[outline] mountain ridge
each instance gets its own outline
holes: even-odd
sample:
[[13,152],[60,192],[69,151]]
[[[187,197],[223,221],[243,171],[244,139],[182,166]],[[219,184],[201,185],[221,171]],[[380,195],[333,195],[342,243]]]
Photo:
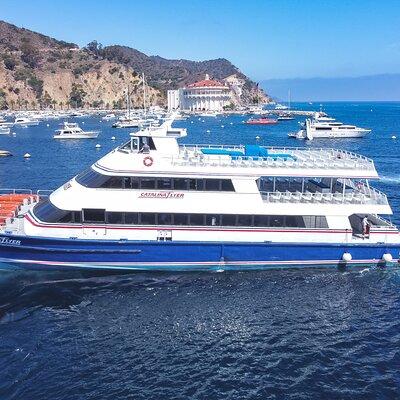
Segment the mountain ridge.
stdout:
[[242,92],[232,100],[248,103],[256,96],[265,101],[269,98],[245,75],[235,66],[226,59],[219,59],[202,61],[178,60],[171,60],[158,56],[150,56],[127,46],[115,45],[103,47],[96,40],[81,48],[77,44],[59,40],[25,28],[21,28],[0,20],[0,108],[75,107],[90,106],[94,107],[121,108],[125,105],[125,91],[129,84],[132,90],[131,102],[133,107],[141,107],[143,100],[142,78],[140,74],[145,73],[148,90],[146,96],[150,104],[166,105],[166,89],[174,89],[203,78],[206,73],[217,79],[224,81],[234,75],[242,82]]

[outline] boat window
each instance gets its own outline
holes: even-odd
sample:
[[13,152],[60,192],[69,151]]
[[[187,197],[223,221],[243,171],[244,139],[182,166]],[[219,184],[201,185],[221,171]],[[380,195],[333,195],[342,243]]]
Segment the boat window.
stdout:
[[221,216],[217,214],[210,214],[206,215],[206,225],[209,226],[220,226],[221,224]]
[[327,221],[325,216],[304,216],[302,217],[306,228],[328,228],[328,226]]
[[82,221],[82,212],[80,211],[74,211],[73,214],[74,218],[74,222],[77,223],[81,223]]
[[271,227],[280,227],[284,226],[284,216],[270,216],[270,218],[269,222]]
[[196,179],[195,182],[195,189],[192,190],[195,190],[200,191],[204,191],[205,189],[205,183],[204,179]]
[[203,214],[190,214],[190,216],[189,221],[190,225],[201,226],[205,224],[205,215]]
[[238,215],[237,218],[237,225],[240,226],[251,226],[253,225],[252,220],[253,220],[253,216],[249,215]]
[[106,175],[103,175],[95,171],[91,168],[90,168],[80,174],[76,177],[76,181],[83,186],[90,188],[98,188],[102,186],[110,177]]
[[139,189],[140,185],[140,179],[136,177],[132,177],[128,179],[132,180],[131,181],[131,185],[130,188],[135,189]]
[[158,178],[157,181],[157,189],[165,190],[169,190],[172,189],[172,179],[168,178]]
[[152,213],[141,213],[140,216],[140,223],[144,225],[155,225],[156,221],[156,214]]
[[112,224],[123,224],[124,222],[124,218],[123,220],[124,213],[120,212],[107,212],[107,223]]
[[150,137],[139,137],[139,147],[140,151],[142,150],[145,145],[147,145],[149,150],[156,150],[153,139]]
[[188,188],[188,184],[189,180],[188,179],[174,178],[173,181],[174,185],[174,189],[177,190],[187,190]]
[[285,219],[285,227],[305,227],[305,225],[302,217],[296,216],[286,216]]
[[188,225],[188,214],[174,214],[173,219],[174,226],[175,225]]
[[236,215],[232,215],[226,214],[228,215],[222,215],[222,225],[225,226],[235,226],[236,224]]
[[220,189],[220,180],[214,179],[206,179],[205,182],[205,190],[208,191],[219,191]]
[[155,178],[141,178],[140,181],[140,188],[143,189],[155,189],[156,182]]
[[101,188],[106,188],[121,189],[123,186],[123,182],[124,178],[119,176],[111,176],[113,177],[108,177],[107,181],[104,182],[101,186]]
[[221,182],[221,191],[234,191],[234,189],[232,181],[229,179],[222,179]]
[[68,223],[74,222],[73,216],[73,212],[69,211],[70,212],[67,212],[64,216],[59,219],[59,222]]
[[171,225],[172,223],[172,214],[166,213],[159,213],[158,216],[157,221],[159,225]]
[[83,209],[83,219],[85,223],[105,223],[105,210],[103,209]]
[[254,226],[259,227],[265,227],[269,226],[269,216],[265,215],[255,215],[254,218]]
[[131,213],[127,212],[126,214],[125,212],[125,223],[128,224],[138,224],[138,213]]
[[55,223],[60,221],[62,218],[66,218],[67,220],[71,218],[72,220],[71,212],[69,211],[62,210],[58,208],[51,203],[49,199],[44,199],[46,200],[41,201],[33,207],[33,212],[36,217],[43,222]]

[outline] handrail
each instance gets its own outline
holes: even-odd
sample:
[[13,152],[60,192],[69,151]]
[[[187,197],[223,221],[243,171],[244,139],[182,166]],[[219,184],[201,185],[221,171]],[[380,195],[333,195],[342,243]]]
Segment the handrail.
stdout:
[[[187,164],[204,165],[213,165],[239,167],[291,167],[333,169],[333,168],[354,169],[366,169],[371,171],[375,170],[375,166],[366,159],[360,158],[356,159],[352,158],[336,157],[333,153],[331,158],[324,159],[320,159],[316,157],[301,158],[299,153],[286,151],[289,156],[296,156],[296,158],[286,159],[282,157],[276,158],[273,152],[269,151],[269,155],[265,157],[240,156],[233,158],[228,155],[210,155],[197,152],[198,148],[189,148],[183,147],[179,154],[165,155],[164,158],[170,159],[171,165],[183,165]],[[240,146],[231,147],[232,150],[242,149]],[[355,164],[349,166],[346,162],[350,162]],[[274,151],[278,150],[275,147]],[[189,151],[193,152],[191,155]]]
[[[363,159],[373,163],[372,159],[360,154],[355,153],[347,150],[331,148],[311,148],[297,147],[275,146],[260,146],[260,147],[268,150],[287,151],[300,151],[304,153],[311,153],[315,152],[322,153],[327,153],[331,152],[335,154],[344,154],[352,156],[358,159]],[[244,145],[242,144],[237,145],[233,144],[224,145],[207,143],[209,144],[185,144],[187,143],[179,145],[179,147],[190,148],[190,147],[195,148],[231,148],[240,148],[244,149]]]
[[[267,202],[292,202],[296,203],[313,202],[322,202],[326,201],[334,204],[337,202],[344,204],[368,204],[387,205],[389,204],[386,195],[378,191],[371,188],[369,195],[356,190],[352,193],[349,194],[337,192],[321,193],[323,192],[302,192],[276,191],[274,192],[260,191],[262,199]],[[375,203],[371,203],[371,200],[375,200]]]

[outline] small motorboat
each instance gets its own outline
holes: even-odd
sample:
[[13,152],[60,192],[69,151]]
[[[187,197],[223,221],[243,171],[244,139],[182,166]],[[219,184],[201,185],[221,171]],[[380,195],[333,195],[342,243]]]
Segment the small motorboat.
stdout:
[[112,113],[110,114],[108,114],[102,117],[103,120],[107,121],[112,120],[116,118],[116,115]]
[[57,133],[52,137],[55,139],[93,139],[98,137],[99,133],[98,131],[83,131],[79,126],[77,123],[74,123],[64,122],[64,125],[62,129],[56,131]]
[[0,135],[9,135],[10,133],[10,129],[9,127],[1,126],[0,127]]
[[0,157],[5,157],[12,156],[12,153],[8,151],[4,150],[0,150]]
[[294,117],[290,114],[282,114],[278,116],[277,120],[280,121],[294,120]]
[[267,125],[276,124],[279,122],[275,119],[265,118],[251,118],[245,122],[246,124],[253,125]]

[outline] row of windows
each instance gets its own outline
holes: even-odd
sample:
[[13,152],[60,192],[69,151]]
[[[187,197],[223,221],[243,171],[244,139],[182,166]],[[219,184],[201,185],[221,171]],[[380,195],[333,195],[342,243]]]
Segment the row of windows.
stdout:
[[235,191],[231,180],[227,179],[199,179],[185,178],[139,177],[108,176],[100,174],[92,169],[89,169],[76,177],[77,182],[86,187],[91,188],[135,189],[148,189],[171,190],[215,191]]
[[216,214],[155,213],[115,212],[107,212],[103,209],[85,209],[81,211],[64,211],[57,208],[47,200],[36,205],[34,209],[34,213],[41,221],[46,222],[55,223],[60,222],[65,223],[110,224],[145,225],[164,225],[187,226],[227,226],[256,227],[282,227],[305,228],[328,228],[326,218],[322,216],[291,216],[269,215],[250,215]]

